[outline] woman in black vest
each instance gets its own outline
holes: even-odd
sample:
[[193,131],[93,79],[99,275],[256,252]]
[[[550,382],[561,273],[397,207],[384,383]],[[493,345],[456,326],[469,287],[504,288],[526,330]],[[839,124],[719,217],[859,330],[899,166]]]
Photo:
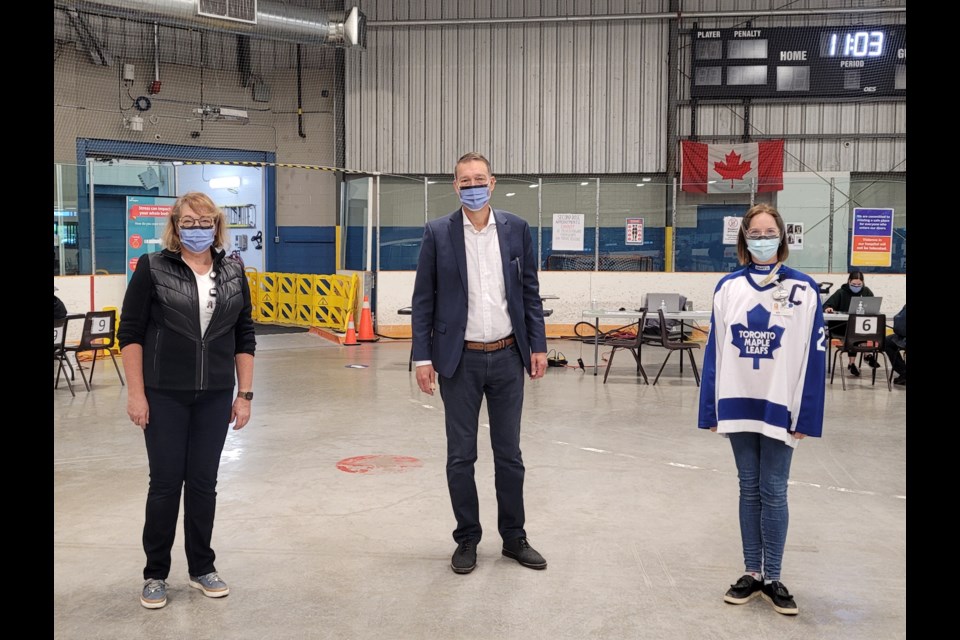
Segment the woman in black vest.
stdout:
[[[255,342],[250,291],[241,265],[224,259],[228,236],[225,216],[207,195],[193,191],[180,197],[171,209],[162,238],[165,250],[141,256],[124,298],[118,335],[128,387],[127,414],[144,431],[150,471],[143,542],[147,558],[140,604],[151,609],[165,606],[171,551],[176,532],[181,491],[184,497],[184,538],[190,584],[210,597],[224,597],[230,590],[214,568],[215,555],[211,547],[219,460],[230,424],[237,431],[248,423],[251,408]],[[235,376],[239,392],[234,394]]]

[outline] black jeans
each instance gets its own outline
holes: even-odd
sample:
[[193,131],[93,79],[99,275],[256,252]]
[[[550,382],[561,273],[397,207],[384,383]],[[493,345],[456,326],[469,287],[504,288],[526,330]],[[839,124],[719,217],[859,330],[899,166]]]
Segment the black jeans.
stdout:
[[232,409],[233,389],[206,391],[168,391],[146,388],[150,421],[144,432],[150,471],[150,479],[142,544],[148,560],[144,569],[144,579],[168,579],[171,562],[171,550],[175,539],[181,492],[184,496],[184,541],[189,574],[195,576],[213,572],[215,556],[211,544],[216,502],[216,488],[218,468]]
[[523,481],[525,472],[520,449],[520,424],[524,387],[524,367],[515,343],[507,348],[489,353],[465,350],[452,378],[439,377],[440,392],[444,403],[447,440],[447,482],[457,526],[452,536],[457,543],[470,539],[480,540],[482,534],[477,490],[474,475],[474,465],[477,459],[478,423],[482,400],[486,396],[490,425],[490,436],[494,456],[496,493],[498,504],[498,528],[503,541],[526,536],[524,525]]

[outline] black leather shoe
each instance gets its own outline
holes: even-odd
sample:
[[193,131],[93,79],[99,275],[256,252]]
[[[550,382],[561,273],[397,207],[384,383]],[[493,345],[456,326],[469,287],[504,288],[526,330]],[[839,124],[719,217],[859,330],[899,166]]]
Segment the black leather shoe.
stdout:
[[798,609],[793,597],[782,583],[777,580],[769,584],[764,584],[761,591],[761,597],[772,605],[776,612],[786,615],[797,615]]
[[864,357],[864,361],[868,363],[871,368],[879,368],[880,366],[876,359],[873,355],[868,355]]
[[454,572],[460,574],[466,574],[471,572],[476,568],[477,554],[477,540],[470,539],[458,544],[458,546],[451,559],[451,567]]
[[522,565],[534,569],[545,569],[547,565],[546,560],[535,550],[530,545],[526,537],[521,537],[510,540],[505,540],[503,544],[502,555],[516,560]]
[[904,386],[906,385],[906,379],[905,375],[901,375],[899,376],[893,380],[893,384],[895,385]]
[[731,585],[724,597],[724,601],[731,604],[745,604],[755,597],[759,597],[763,586],[763,582],[745,574],[736,583]]
[[855,364],[851,363],[848,365],[848,369],[851,375],[855,377],[859,377],[860,373],[859,369]]

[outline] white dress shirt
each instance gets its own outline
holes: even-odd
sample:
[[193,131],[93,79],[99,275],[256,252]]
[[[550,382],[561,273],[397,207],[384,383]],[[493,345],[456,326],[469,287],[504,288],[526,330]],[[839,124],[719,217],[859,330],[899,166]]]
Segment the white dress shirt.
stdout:
[[[491,208],[487,225],[480,231],[476,230],[467,215],[463,212],[463,227],[467,272],[468,294],[468,307],[467,322],[464,339],[473,342],[494,342],[514,334],[507,304],[503,267],[496,222]],[[414,361],[415,366],[432,364],[432,360]]]

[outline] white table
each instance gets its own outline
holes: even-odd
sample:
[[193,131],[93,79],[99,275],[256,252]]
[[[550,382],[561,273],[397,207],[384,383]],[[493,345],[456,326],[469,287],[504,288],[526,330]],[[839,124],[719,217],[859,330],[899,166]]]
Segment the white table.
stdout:
[[[595,353],[594,366],[594,375],[598,376],[599,346],[599,319],[608,319],[621,320],[628,324],[639,320],[643,312],[635,310],[622,310],[587,309],[582,311],[582,318],[588,320],[592,318],[597,329],[594,338]],[[664,318],[668,320],[681,320],[681,330],[683,330],[685,321],[709,321],[712,315],[712,311],[685,310],[677,312],[664,312]],[[824,321],[846,321],[850,315],[843,313],[823,313]]]

